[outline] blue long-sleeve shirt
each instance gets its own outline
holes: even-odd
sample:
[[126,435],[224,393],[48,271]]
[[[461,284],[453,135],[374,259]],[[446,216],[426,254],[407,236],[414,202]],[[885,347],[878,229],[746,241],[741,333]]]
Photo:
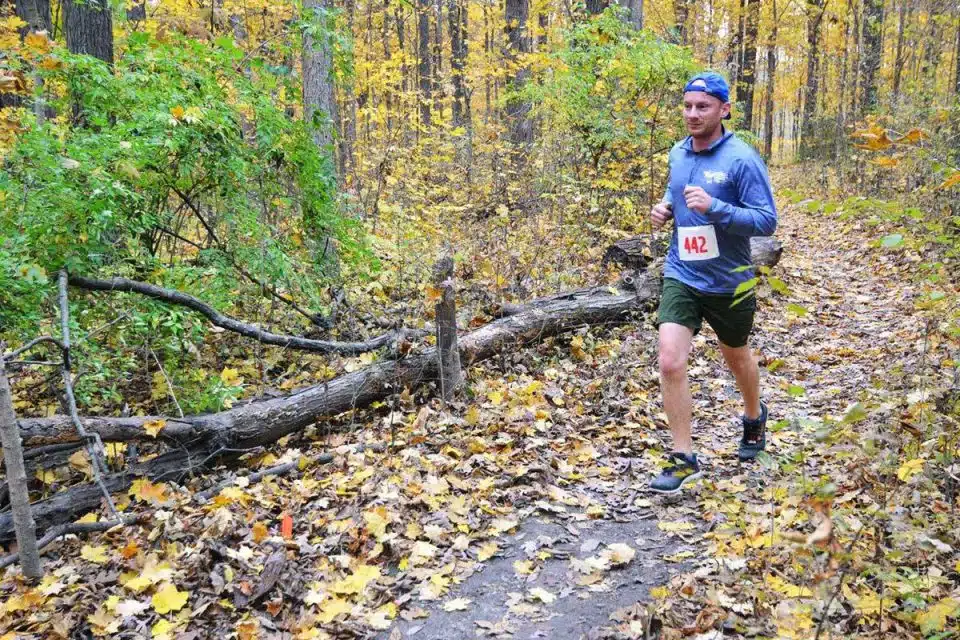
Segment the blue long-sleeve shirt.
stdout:
[[[727,130],[708,148],[698,152],[693,151],[691,136],[674,146],[669,155],[669,181],[664,200],[672,204],[675,222],[664,274],[705,293],[732,294],[739,284],[753,277],[751,270],[733,272],[735,268],[751,264],[750,237],[770,235],[776,230],[777,214],[773,195],[765,165],[754,149]],[[699,227],[712,226],[715,233],[717,257],[706,259],[679,249],[678,238],[682,227]],[[713,199],[706,214],[700,214],[686,207],[683,191],[689,185],[702,187]],[[681,259],[681,255],[692,256],[696,259]],[[714,255],[704,249],[702,256]]]

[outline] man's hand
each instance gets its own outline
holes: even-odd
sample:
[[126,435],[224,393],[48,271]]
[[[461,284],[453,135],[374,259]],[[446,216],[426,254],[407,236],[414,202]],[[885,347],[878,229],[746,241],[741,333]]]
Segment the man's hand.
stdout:
[[684,193],[686,204],[689,209],[701,214],[706,214],[712,203],[712,198],[703,188],[696,186],[689,185],[684,188]]
[[673,217],[672,204],[665,202],[660,202],[652,208],[650,216],[653,227],[659,229],[663,227],[665,223]]

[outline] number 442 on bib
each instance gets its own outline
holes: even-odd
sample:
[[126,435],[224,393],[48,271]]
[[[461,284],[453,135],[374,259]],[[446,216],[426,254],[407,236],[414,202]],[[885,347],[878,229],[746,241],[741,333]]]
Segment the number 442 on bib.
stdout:
[[718,244],[715,230],[713,225],[678,227],[678,250],[680,259],[684,261],[693,261],[713,259],[719,256]]

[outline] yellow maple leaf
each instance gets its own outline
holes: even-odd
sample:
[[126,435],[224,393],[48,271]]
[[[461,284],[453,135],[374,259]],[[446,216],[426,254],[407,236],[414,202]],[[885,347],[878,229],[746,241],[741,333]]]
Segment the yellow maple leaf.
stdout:
[[161,618],[151,629],[152,637],[156,640],[168,640],[172,637],[170,635],[174,628],[171,622]]
[[381,540],[386,534],[386,530],[389,523],[388,517],[388,513],[385,507],[381,506],[374,509],[363,512],[366,530],[377,540]]
[[939,187],[939,189],[947,189],[960,184],[960,171],[956,171],[948,177],[945,180]]
[[259,543],[266,538],[269,534],[267,527],[261,522],[256,522],[252,528],[252,536],[255,543]]
[[516,573],[520,575],[528,575],[534,572],[535,566],[534,562],[529,560],[518,560],[513,563],[513,567]]
[[53,483],[56,481],[56,477],[55,473],[51,470],[45,469],[38,469],[34,476],[44,484],[48,485]]
[[106,547],[102,546],[83,545],[81,549],[81,557],[86,560],[99,564],[107,563],[109,560]]
[[185,109],[181,106],[178,105],[171,108],[170,111],[171,115],[178,120],[182,120],[185,114]]
[[162,615],[170,612],[180,610],[186,603],[190,593],[186,591],[180,591],[171,583],[166,583],[153,596],[150,602],[157,613]]
[[676,522],[659,521],[657,527],[666,532],[673,532],[688,531],[694,529],[695,525],[691,523],[682,521]]
[[143,568],[136,572],[125,573],[121,575],[119,580],[120,584],[126,588],[136,592],[142,591],[149,587],[173,576],[173,570],[168,563],[164,562],[158,563],[156,557],[151,555],[147,559]]
[[364,564],[358,566],[351,575],[335,583],[331,588],[331,592],[342,594],[358,594],[362,592],[370,582],[377,579],[382,575],[379,567]]
[[960,600],[947,597],[930,606],[925,610],[917,614],[915,621],[925,635],[944,630],[948,617],[954,617],[960,615]]
[[143,426],[146,433],[148,433],[151,437],[155,438],[158,434],[166,425],[166,420],[159,419],[157,420],[152,420],[144,422]]
[[774,575],[767,575],[765,578],[766,583],[775,590],[784,595],[790,598],[799,598],[812,597],[812,592],[808,588],[790,583]]
[[904,482],[909,482],[910,479],[922,471],[924,466],[924,459],[916,458],[903,463],[899,468],[897,472],[897,477]]
[[238,386],[243,383],[243,379],[239,374],[239,370],[235,368],[224,368],[220,374],[221,381],[228,386]]
[[142,501],[147,502],[154,500],[161,502],[166,501],[165,486],[162,484],[155,484],[146,479],[140,478],[133,482],[128,492],[129,495]]
[[488,560],[491,557],[498,552],[499,548],[497,543],[492,541],[483,544],[479,547],[477,559],[481,562]]
[[346,600],[338,598],[332,598],[324,602],[319,611],[317,619],[324,624],[328,624],[341,614],[348,613],[352,610],[352,604]]

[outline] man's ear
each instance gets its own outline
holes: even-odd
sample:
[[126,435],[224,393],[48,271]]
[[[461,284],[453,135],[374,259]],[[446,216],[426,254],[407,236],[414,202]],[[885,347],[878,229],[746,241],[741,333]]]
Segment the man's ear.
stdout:
[[728,103],[724,103],[721,108],[721,113],[722,117],[726,117],[726,116],[730,115],[731,109],[731,105],[728,101]]

